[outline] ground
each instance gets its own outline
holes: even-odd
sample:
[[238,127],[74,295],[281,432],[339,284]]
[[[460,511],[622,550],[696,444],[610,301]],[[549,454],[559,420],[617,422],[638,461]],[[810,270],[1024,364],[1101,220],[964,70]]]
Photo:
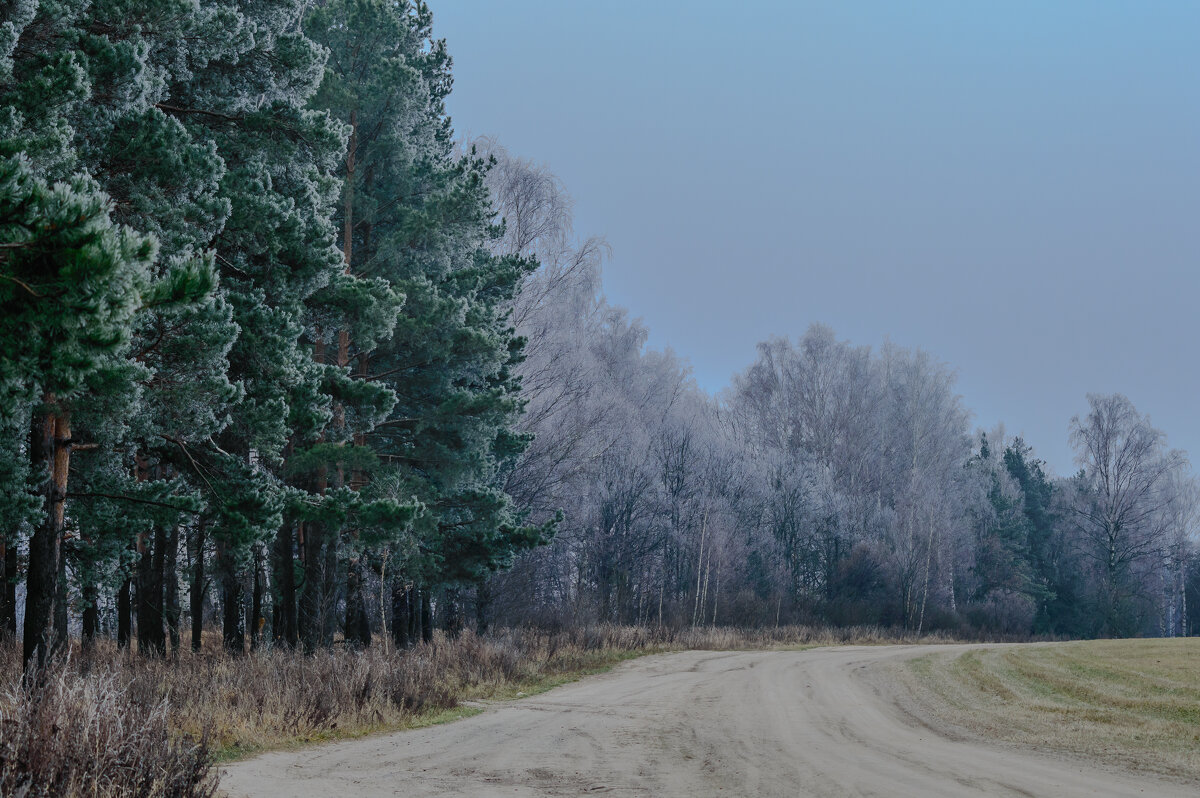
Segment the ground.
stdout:
[[610,672],[530,698],[487,705],[482,713],[448,725],[267,755],[228,766],[222,784],[231,796],[414,796],[564,796],[606,792],[651,796],[974,796],[1196,796],[1199,783],[1184,778],[1144,773],[1067,754],[1036,751],[1010,741],[994,741],[957,725],[948,736],[938,728],[931,708],[945,702],[928,689],[920,696],[922,661],[933,675],[943,659],[990,657],[1011,647],[975,646],[845,646],[804,651],[730,652],[693,651],[644,657]]

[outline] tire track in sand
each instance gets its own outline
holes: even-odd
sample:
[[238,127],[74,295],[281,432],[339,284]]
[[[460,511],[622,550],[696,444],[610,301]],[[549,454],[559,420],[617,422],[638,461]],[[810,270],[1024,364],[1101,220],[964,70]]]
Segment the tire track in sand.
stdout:
[[264,755],[224,767],[221,786],[233,798],[391,798],[614,795],[696,798],[715,796],[785,796],[921,798],[1003,796],[1062,798],[1141,796],[1196,798],[1200,787],[1121,771],[1079,760],[942,737],[904,715],[887,685],[867,678],[877,665],[925,653],[969,646],[850,646],[793,652],[685,652],[634,659],[612,671],[529,698],[494,705],[480,715],[439,726]]

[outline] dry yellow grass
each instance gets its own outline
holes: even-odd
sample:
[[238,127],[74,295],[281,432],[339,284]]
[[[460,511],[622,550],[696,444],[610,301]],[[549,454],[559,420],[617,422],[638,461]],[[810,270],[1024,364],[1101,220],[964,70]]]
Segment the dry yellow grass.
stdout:
[[1107,763],[1200,780],[1200,638],[1076,642],[996,647],[957,654],[939,653],[907,661],[899,674],[912,688],[914,705],[908,708],[936,728],[952,727],[962,732],[1044,750],[1076,754]]

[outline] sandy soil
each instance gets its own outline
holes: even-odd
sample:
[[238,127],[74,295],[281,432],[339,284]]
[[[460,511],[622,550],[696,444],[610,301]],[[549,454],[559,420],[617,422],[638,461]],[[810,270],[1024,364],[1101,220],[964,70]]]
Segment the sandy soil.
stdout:
[[1091,796],[1197,796],[1200,787],[1125,772],[1100,765],[980,742],[948,739],[926,728],[900,708],[895,691],[901,689],[887,674],[897,659],[929,652],[926,646],[832,647],[798,652],[687,652],[636,659],[605,675],[587,679],[535,697],[492,705],[483,714],[442,726],[267,755],[227,766],[221,785],[234,798],[277,796],[352,798],[454,796],[572,796],[611,792],[622,795],[699,798],[722,796],[886,796],[890,798],[952,796]]

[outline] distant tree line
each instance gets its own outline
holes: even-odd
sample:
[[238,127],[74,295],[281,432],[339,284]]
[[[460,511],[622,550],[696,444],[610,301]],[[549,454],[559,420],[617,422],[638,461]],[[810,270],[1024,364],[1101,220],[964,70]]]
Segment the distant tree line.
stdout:
[[514,568],[482,584],[484,600],[507,623],[766,624],[789,622],[868,624],[985,634],[1091,636],[1194,634],[1200,622],[1189,610],[1200,598],[1200,563],[1196,557],[1197,488],[1185,457],[1124,396],[1088,396],[1088,411],[1069,422],[1079,470],[1065,479],[1049,474],[1026,440],[972,429],[949,368],[926,353],[887,344],[875,351],[839,340],[829,328],[815,324],[798,342],[779,338],[760,344],[757,359],[717,398],[700,392],[673,354],[645,350],[646,329],[606,303],[598,289],[603,241],[574,242],[569,196],[547,168],[510,156],[492,141],[477,142],[499,162],[486,177],[508,228],[494,251],[535,257],[541,263],[516,300],[518,331],[531,341],[519,370],[530,402],[520,424],[534,439],[509,476],[508,491],[532,519],[547,519],[560,507],[566,514],[552,545],[521,554]]
[[0,540],[0,634],[23,638],[25,663],[44,663],[77,629],[86,647],[101,635],[151,656],[199,646],[204,627],[218,621],[226,648],[395,645],[489,623],[771,624],[788,620],[1075,635],[1191,632],[1187,598],[1195,595],[1194,489],[1185,460],[1122,396],[1096,397],[1072,429],[1082,471],[1068,479],[1051,479],[1025,442],[972,432],[947,368],[919,350],[855,348],[816,326],[797,343],[772,339],[723,397],[705,396],[673,353],[646,350],[646,329],[599,293],[604,241],[575,237],[568,193],[546,168],[510,156],[494,141],[457,144],[443,104],[451,88],[450,59],[425,3],[402,0],[144,0],[14,0],[0,10]]

